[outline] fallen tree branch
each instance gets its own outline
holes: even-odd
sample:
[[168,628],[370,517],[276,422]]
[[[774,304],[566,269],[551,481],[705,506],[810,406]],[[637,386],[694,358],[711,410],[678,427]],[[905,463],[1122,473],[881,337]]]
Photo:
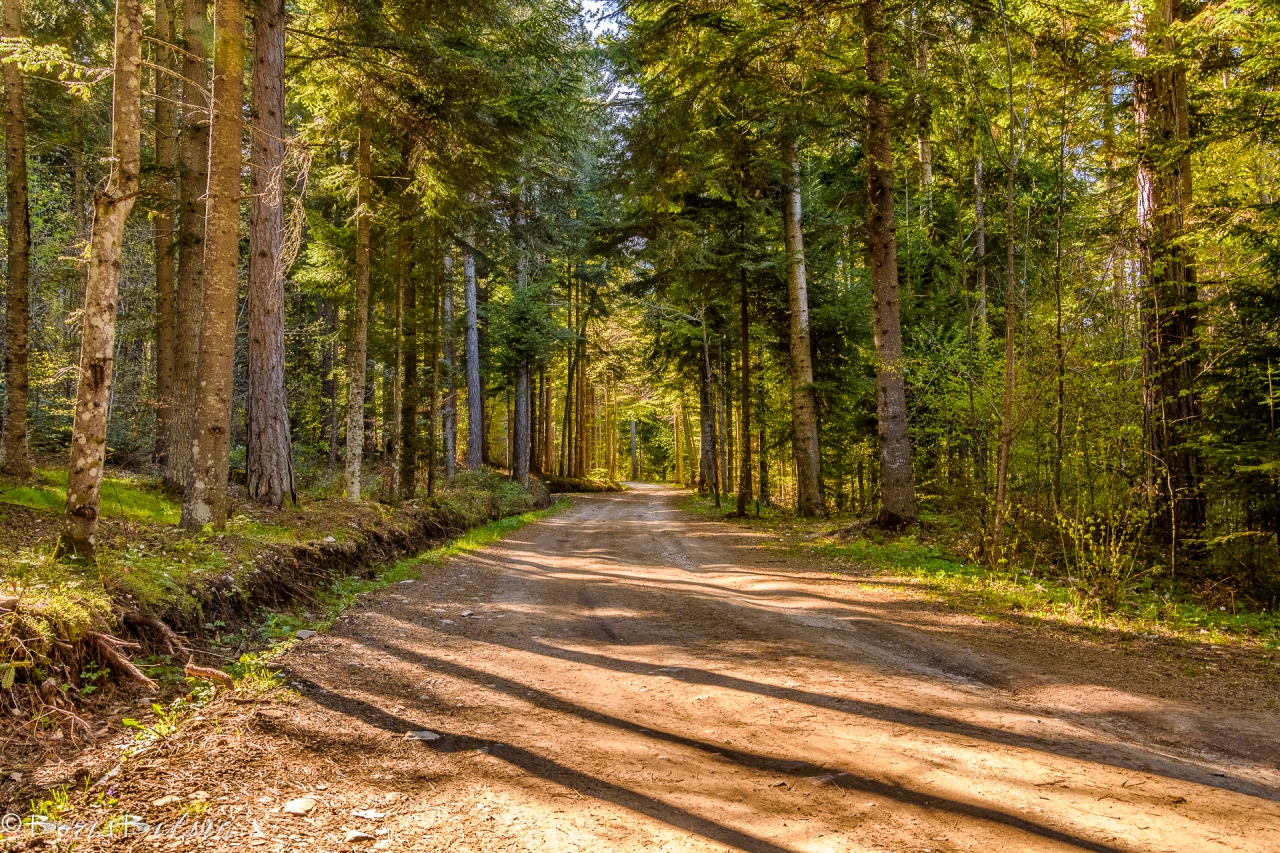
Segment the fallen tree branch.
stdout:
[[171,654],[176,654],[178,648],[183,648],[180,637],[167,625],[163,621],[134,610],[126,610],[122,616],[122,621],[129,626],[137,628],[145,628],[159,635],[162,639]]
[[158,689],[158,685],[138,669],[135,664],[117,650],[120,648],[140,648],[137,644],[124,641],[112,636],[93,632],[86,632],[84,638],[92,643],[108,664],[137,682],[141,683],[152,689]]

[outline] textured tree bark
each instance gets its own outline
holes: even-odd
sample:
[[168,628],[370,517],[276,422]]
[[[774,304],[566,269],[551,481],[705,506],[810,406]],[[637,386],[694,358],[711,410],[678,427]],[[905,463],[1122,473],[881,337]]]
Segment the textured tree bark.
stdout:
[[248,397],[247,479],[250,498],[263,505],[281,508],[286,495],[294,496],[291,460],[291,444],[285,382],[284,241],[283,183],[285,118],[285,36],[286,14],[284,0],[259,0],[255,15],[251,127],[251,185],[248,293]]
[[361,471],[363,459],[370,273],[371,131],[367,118],[362,117],[358,133],[355,277],[349,341],[347,351],[348,373],[348,392],[344,488],[347,499],[361,501]]
[[820,518],[826,515],[820,480],[820,458],[816,403],[813,381],[806,271],[802,229],[801,174],[800,149],[798,140],[791,140],[786,147],[790,175],[785,195],[784,230],[787,259],[789,320],[790,338],[789,344],[793,411],[794,450],[797,482],[797,512],[800,516]]
[[176,355],[175,277],[176,273],[175,238],[178,164],[177,65],[175,53],[168,45],[178,42],[173,0],[155,0],[156,58],[157,65],[171,73],[157,70],[155,78],[155,151],[157,170],[157,201],[153,227],[155,243],[155,305],[156,389],[154,438],[152,461],[167,468],[174,393],[174,362]]
[[443,356],[445,379],[445,389],[443,424],[444,436],[444,462],[446,479],[451,482],[456,477],[457,463],[457,445],[458,407],[456,358],[454,305],[453,270],[452,256],[446,255],[444,259],[444,272],[442,309],[443,313],[442,332],[444,336]]
[[141,76],[143,9],[142,0],[119,0],[116,10],[112,113],[113,136],[110,175],[106,188],[94,197],[95,221],[92,233],[88,282],[86,289],[76,405],[68,483],[65,524],[56,549],[58,558],[76,558],[94,562],[106,440],[107,415],[113,376],[117,306],[125,224],[139,189],[141,118]]
[[[28,415],[29,381],[28,377],[30,236],[25,130],[25,104],[23,75],[15,60],[3,63],[5,104],[7,223],[7,272],[4,383],[3,435],[0,439],[0,472],[24,480],[32,472],[28,452]],[[0,10],[4,38],[21,38],[22,0],[3,0]]]
[[[400,411],[400,498],[412,499],[416,493],[419,441],[418,418],[419,395],[418,356],[418,315],[416,285],[413,273],[415,247],[412,210],[407,196],[402,201],[398,238],[398,261],[399,289],[402,296],[402,341],[403,387]],[[428,470],[429,487],[433,480],[433,472]]]
[[214,0],[214,24],[212,100],[203,295],[194,439],[192,445],[192,474],[184,496],[181,525],[191,530],[211,524],[215,530],[223,530],[226,520],[231,421],[233,398],[240,231],[242,114],[244,99],[245,7],[243,0]]
[[484,413],[480,369],[477,292],[474,251],[475,227],[469,227],[464,234],[463,247],[463,267],[465,314],[465,363],[468,405],[468,418],[466,466],[468,470],[477,470],[482,466],[484,455]]
[[1148,65],[1153,56],[1166,61],[1177,49],[1169,29],[1176,19],[1172,0],[1157,0],[1152,4],[1131,0],[1133,50],[1142,64],[1134,77],[1134,115],[1138,139],[1137,178],[1138,248],[1144,346],[1144,418],[1148,452],[1160,464],[1149,487],[1156,512],[1152,527],[1164,542],[1176,544],[1184,534],[1204,527],[1206,514],[1198,455],[1188,442],[1199,418],[1199,398],[1194,380],[1200,369],[1197,336],[1197,289],[1193,258],[1184,241],[1186,212],[1192,193],[1190,159],[1186,149],[1190,136],[1185,67],[1164,61]]
[[750,334],[747,272],[744,267],[741,271],[740,307],[741,319],[741,358],[740,423],[741,439],[739,483],[737,497],[737,515],[744,518],[747,513],[747,505],[751,501],[753,492],[752,475],[751,433],[750,408],[751,404],[750,383]]
[[879,448],[882,487],[881,505],[874,523],[885,528],[897,528],[918,518],[909,441],[906,405],[897,257],[892,138],[892,115],[884,95],[889,69],[885,14],[882,0],[862,0],[862,12],[866,42],[866,71],[871,87],[867,96],[866,149],[869,200],[866,227],[868,238],[872,284],[874,341],[876,353],[877,404]]
[[174,406],[170,422],[169,457],[165,480],[166,488],[185,492],[191,476],[197,390],[196,379],[198,365],[204,271],[204,251],[209,148],[208,59],[210,31],[207,0],[183,0],[184,25],[183,112],[180,145],[178,252],[178,276],[176,296],[176,340],[184,343],[175,349],[174,372]]

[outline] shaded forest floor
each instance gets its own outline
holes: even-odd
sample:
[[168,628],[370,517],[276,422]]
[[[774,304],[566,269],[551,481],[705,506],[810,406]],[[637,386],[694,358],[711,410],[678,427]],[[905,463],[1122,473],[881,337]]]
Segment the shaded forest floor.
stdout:
[[578,496],[570,509],[512,532],[486,548],[420,564],[398,583],[363,597],[324,634],[304,640],[239,683],[201,708],[168,710],[144,719],[145,729],[115,735],[65,769],[71,788],[36,800],[37,811],[50,821],[100,827],[75,849],[324,850],[696,850],[801,851],[897,850],[1274,850],[1280,843],[1280,751],[1275,744],[1277,678],[1272,653],[1260,647],[1122,635],[1046,621],[988,620],[940,600],[907,577],[835,562],[829,554],[681,510],[679,493],[645,486],[627,494]]

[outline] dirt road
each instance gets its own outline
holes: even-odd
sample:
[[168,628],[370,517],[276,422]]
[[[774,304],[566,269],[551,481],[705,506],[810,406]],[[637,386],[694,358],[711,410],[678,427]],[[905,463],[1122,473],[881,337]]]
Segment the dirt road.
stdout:
[[[331,633],[301,643],[284,660],[301,698],[208,725],[183,749],[157,758],[119,783],[117,796],[138,801],[201,790],[240,828],[226,849],[300,850],[368,848],[402,850],[758,851],[1280,851],[1280,727],[1273,712],[1241,708],[1211,696],[1171,695],[1171,678],[1142,647],[1120,652],[1023,629],[1000,628],[895,591],[891,578],[831,578],[828,567],[801,563],[731,526],[682,514],[674,492],[640,486],[627,494],[579,497],[572,508],[370,601]],[[284,800],[308,794],[317,804],[304,818],[281,814]],[[144,812],[152,824],[178,817],[171,805]],[[438,741],[405,740],[406,731],[440,733]],[[345,843],[351,830],[371,837]]]

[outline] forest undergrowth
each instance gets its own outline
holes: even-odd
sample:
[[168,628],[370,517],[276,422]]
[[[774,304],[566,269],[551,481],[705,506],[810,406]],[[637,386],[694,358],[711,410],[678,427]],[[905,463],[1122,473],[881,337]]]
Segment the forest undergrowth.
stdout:
[[[1206,590],[1146,562],[1138,542],[1121,553],[1118,543],[1101,543],[1101,534],[1075,529],[1076,539],[1067,543],[1031,540],[1025,535],[994,567],[981,556],[980,521],[959,515],[922,512],[920,522],[896,534],[878,530],[856,515],[837,515],[821,520],[799,518],[786,509],[764,507],[741,520],[716,507],[713,498],[693,493],[682,502],[685,510],[704,516],[716,516],[770,536],[766,548],[818,558],[832,565],[831,575],[855,582],[869,574],[888,574],[909,579],[914,591],[987,620],[1080,628],[1095,632],[1199,643],[1255,645],[1269,650],[1280,648],[1280,614],[1249,606],[1216,588]],[[733,502],[722,498],[726,510]]]
[[462,473],[437,495],[392,506],[324,497],[323,487],[278,511],[243,504],[231,514],[225,532],[178,530],[177,509],[158,481],[119,471],[106,478],[97,566],[54,559],[53,544],[62,515],[47,495],[58,490],[59,472],[40,469],[29,485],[0,493],[0,522],[7,534],[0,543],[0,561],[5,567],[0,600],[0,688],[9,693],[16,725],[24,739],[82,741],[92,733],[77,730],[76,720],[95,693],[137,692],[170,696],[187,692],[185,664],[194,659],[244,676],[261,656],[302,630],[322,630],[358,597],[411,576],[420,562],[479,547],[532,519],[551,502],[547,490],[535,481],[528,490],[490,470]]

